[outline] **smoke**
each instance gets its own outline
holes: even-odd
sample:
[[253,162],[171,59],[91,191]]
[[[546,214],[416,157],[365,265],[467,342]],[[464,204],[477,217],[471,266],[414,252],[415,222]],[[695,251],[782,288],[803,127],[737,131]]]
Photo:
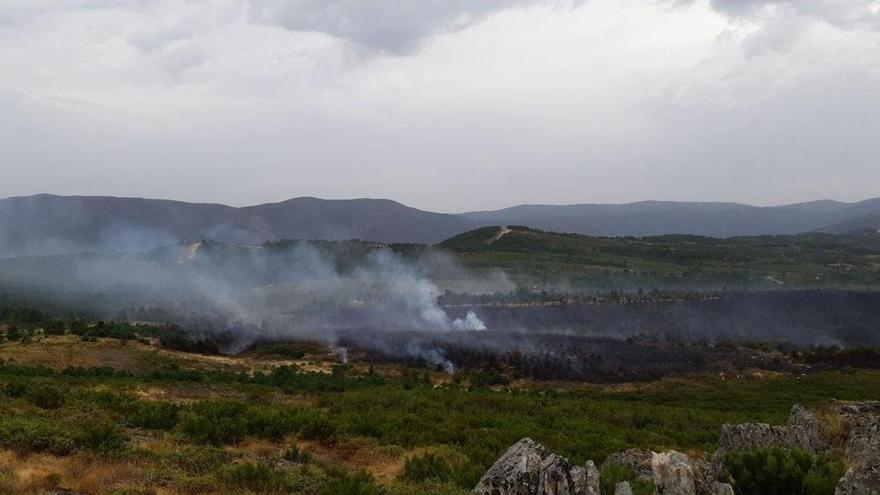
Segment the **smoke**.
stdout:
[[420,360],[436,368],[440,368],[450,375],[455,373],[455,366],[452,361],[446,358],[444,351],[438,348],[429,348],[420,342],[413,340],[407,344],[406,351],[407,356],[414,359]]
[[[192,323],[204,330],[233,335],[236,342],[230,349],[238,350],[257,340],[311,339],[335,345],[339,331],[360,328],[383,331],[456,332],[486,330],[486,325],[474,310],[459,318],[452,318],[437,301],[450,286],[466,286],[495,291],[511,291],[514,287],[502,273],[494,272],[487,277],[477,276],[458,265],[452,257],[426,248],[421,252],[402,255],[375,243],[351,242],[297,242],[275,247],[238,246],[208,241],[173,246],[136,254],[67,255],[10,260],[0,262],[0,279],[5,278],[5,285],[27,286],[53,300],[66,302],[66,306],[112,318],[124,311],[129,319]],[[429,356],[428,363],[441,364],[438,356]],[[123,238],[141,239],[136,232]]]

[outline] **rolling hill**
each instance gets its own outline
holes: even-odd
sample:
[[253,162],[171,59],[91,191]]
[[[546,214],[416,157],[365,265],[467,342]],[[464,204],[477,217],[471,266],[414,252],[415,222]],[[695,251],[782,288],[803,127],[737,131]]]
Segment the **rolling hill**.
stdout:
[[0,199],[0,256],[30,255],[88,251],[141,251],[178,242],[208,239],[241,244],[257,244],[270,240],[285,239],[360,240],[403,243],[434,243],[463,232],[488,225],[521,225],[544,230],[599,236],[647,236],[677,234],[723,237],[820,232],[840,234],[877,230],[880,226],[880,198],[856,203],[846,203],[827,200],[773,207],[759,207],[733,203],[691,203],[650,201],[626,204],[524,205],[493,211],[447,214],[419,210],[390,200],[376,199],[328,200],[308,197],[297,198],[282,202],[243,207],[152,199],[85,196],[44,195]]

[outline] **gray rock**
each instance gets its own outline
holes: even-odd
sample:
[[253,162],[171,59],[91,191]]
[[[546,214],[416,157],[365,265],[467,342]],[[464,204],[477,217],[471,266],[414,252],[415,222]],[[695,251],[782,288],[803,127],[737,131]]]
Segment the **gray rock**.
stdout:
[[829,451],[830,446],[824,436],[823,422],[811,412],[799,405],[795,405],[792,409],[788,424],[784,426],[773,426],[762,423],[758,423],[731,425],[724,425],[721,432],[719,453],[723,454],[730,451],[762,448],[801,449],[813,454]]
[[633,495],[631,487],[629,483],[625,481],[616,483],[615,488],[614,495]]
[[600,480],[600,473],[594,462],[591,460],[586,462],[584,469],[584,495],[601,495]]
[[601,468],[603,471],[612,465],[622,465],[626,466],[632,470],[636,478],[642,480],[649,480],[653,478],[652,460],[653,454],[651,451],[642,449],[630,449],[625,451],[612,454],[607,457]]
[[513,445],[486,473],[473,491],[473,495],[584,495],[584,486],[586,475],[585,468],[573,468],[568,460],[548,452],[545,447],[531,439],[525,438]]
[[815,414],[800,405],[795,405],[792,409],[787,427],[788,441],[790,447],[799,448],[814,455],[820,453],[828,451],[831,448],[824,434],[824,424]]
[[712,488],[712,495],[736,495],[733,488],[729,483],[714,482]]
[[670,451],[665,453],[654,453],[652,457],[652,468],[655,493],[663,495],[696,495],[696,490],[694,470],[687,456],[675,451]]
[[846,421],[849,427],[849,435],[845,445],[845,455],[849,463],[856,466],[866,464],[880,464],[880,401],[865,401],[852,403],[835,403],[832,409]]
[[835,491],[835,495],[880,495],[880,465],[865,465],[850,469],[840,481]]

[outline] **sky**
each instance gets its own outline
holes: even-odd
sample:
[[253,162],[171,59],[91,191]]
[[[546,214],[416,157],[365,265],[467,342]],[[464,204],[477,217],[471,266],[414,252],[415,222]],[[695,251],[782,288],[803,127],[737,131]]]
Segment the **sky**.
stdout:
[[643,200],[732,201],[768,205],[828,198],[850,201],[880,196],[880,0],[0,0],[0,197],[41,193],[135,196],[247,205],[307,196],[330,198],[389,198],[423,209],[450,212],[498,208],[523,203],[616,203]]

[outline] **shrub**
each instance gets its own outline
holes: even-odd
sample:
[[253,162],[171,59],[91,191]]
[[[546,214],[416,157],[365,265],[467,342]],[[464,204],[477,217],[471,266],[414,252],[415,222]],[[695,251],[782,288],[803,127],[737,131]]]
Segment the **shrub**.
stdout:
[[385,491],[376,485],[372,477],[367,473],[362,471],[352,476],[346,476],[333,481],[322,491],[322,495],[383,495]]
[[449,464],[442,458],[430,453],[411,458],[406,461],[401,477],[405,480],[418,482],[428,480],[449,481],[452,474],[452,470]]
[[813,464],[813,460],[810,455],[805,452],[798,450],[766,449],[758,449],[732,452],[725,458],[725,465],[734,481],[734,485],[738,493],[745,495],[784,495],[799,494],[803,492],[804,480]]
[[12,381],[8,382],[3,385],[3,394],[11,398],[18,398],[23,396],[27,393],[28,389],[27,385],[22,382],[17,380]]
[[287,449],[283,455],[282,458],[287,461],[295,463],[304,464],[308,464],[311,460],[311,455],[306,451],[299,448],[298,446],[294,445]]
[[222,477],[229,483],[258,493],[285,493],[292,492],[295,488],[293,481],[285,473],[261,464],[249,463],[244,463],[233,466],[227,469]]
[[73,451],[76,445],[68,429],[61,427],[55,422],[40,418],[9,417],[0,420],[0,446],[22,453],[44,452],[56,455],[66,455]]
[[46,322],[45,326],[44,331],[46,335],[64,335],[66,329],[64,321],[59,319],[53,319]]
[[825,455],[818,457],[804,479],[804,488],[807,495],[833,495],[840,479],[845,473],[846,469],[844,464],[839,458]]
[[62,406],[65,401],[65,397],[57,388],[46,385],[37,385],[39,386],[30,387],[25,394],[28,400],[35,405],[43,409],[56,409]]
[[121,451],[127,446],[128,439],[124,432],[114,423],[107,420],[91,420],[82,422],[83,424],[79,427],[80,431],[76,434],[75,439],[78,445],[87,448],[104,453],[109,453]]
[[147,402],[137,401],[134,405],[126,417],[127,422],[136,427],[151,429],[169,430],[177,425],[180,408],[178,405],[166,402]]
[[183,412],[179,426],[182,433],[194,442],[217,445],[239,442],[247,433],[247,415],[248,409],[245,404],[229,401],[207,401],[195,405],[190,409]]

